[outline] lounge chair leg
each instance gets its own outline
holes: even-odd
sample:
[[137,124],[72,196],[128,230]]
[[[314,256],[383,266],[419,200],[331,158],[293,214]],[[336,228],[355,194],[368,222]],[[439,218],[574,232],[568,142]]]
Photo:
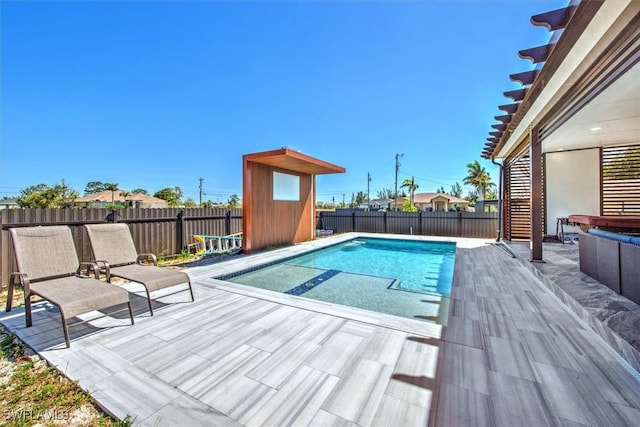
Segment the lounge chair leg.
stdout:
[[131,302],[129,301],[128,303],[127,301],[129,313],[130,314],[131,324],[134,325],[134,318],[132,310]]
[[6,308],[6,312],[10,312],[12,308],[12,300],[13,298],[14,284],[12,279],[9,284],[7,298]]
[[25,300],[24,298],[25,304],[25,315],[26,327],[31,327],[32,325],[32,320],[31,299],[31,295],[29,294],[25,294]]
[[193,303],[195,301],[193,292],[191,283],[189,280],[188,284],[191,297]]
[[61,320],[64,333],[65,340],[66,346],[68,349],[70,346],[70,340],[69,336],[68,327],[66,320],[63,313],[61,311]]
[[152,304],[149,291],[148,290],[145,285],[145,289],[147,296],[150,313],[151,317],[152,316],[154,315],[152,307]]

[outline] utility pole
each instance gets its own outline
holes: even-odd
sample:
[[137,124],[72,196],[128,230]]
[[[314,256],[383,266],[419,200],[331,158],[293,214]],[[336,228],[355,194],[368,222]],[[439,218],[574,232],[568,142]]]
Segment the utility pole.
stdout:
[[200,177],[199,180],[199,207],[201,207],[202,203],[203,188],[203,184],[204,178]]
[[396,154],[395,159],[395,197],[394,202],[395,200],[395,206],[394,210],[398,211],[397,210],[398,186],[398,173],[400,165],[399,159],[403,157],[404,153],[400,154]]
[[370,197],[369,195],[370,191],[370,187],[371,177],[369,172],[368,171],[367,178],[367,211],[371,210],[370,209]]

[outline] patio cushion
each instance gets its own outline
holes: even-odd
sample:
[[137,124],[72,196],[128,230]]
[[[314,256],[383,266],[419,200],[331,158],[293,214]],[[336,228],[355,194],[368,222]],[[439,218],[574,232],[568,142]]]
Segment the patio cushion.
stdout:
[[593,235],[607,238],[613,240],[625,243],[631,243],[632,238],[634,237],[623,234],[611,232],[606,230],[592,228],[588,230],[588,233]]

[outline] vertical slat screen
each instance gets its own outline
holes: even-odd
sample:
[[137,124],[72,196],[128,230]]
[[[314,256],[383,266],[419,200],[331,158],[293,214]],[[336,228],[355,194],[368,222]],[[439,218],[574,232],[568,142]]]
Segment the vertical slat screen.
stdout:
[[507,168],[507,173],[505,181],[508,196],[506,200],[507,208],[506,235],[510,240],[526,239],[530,239],[531,228],[530,195],[531,191],[530,180],[530,168],[529,155],[527,154],[510,163]]
[[633,145],[629,146],[607,147],[602,149],[602,215],[640,215],[640,145]]

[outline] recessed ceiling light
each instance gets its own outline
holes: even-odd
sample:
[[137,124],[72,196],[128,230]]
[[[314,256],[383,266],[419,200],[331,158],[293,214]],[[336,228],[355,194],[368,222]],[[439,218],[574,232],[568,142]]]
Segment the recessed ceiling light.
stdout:
[[589,130],[592,131],[598,131],[602,129],[600,126],[595,126],[597,127],[593,127]]

